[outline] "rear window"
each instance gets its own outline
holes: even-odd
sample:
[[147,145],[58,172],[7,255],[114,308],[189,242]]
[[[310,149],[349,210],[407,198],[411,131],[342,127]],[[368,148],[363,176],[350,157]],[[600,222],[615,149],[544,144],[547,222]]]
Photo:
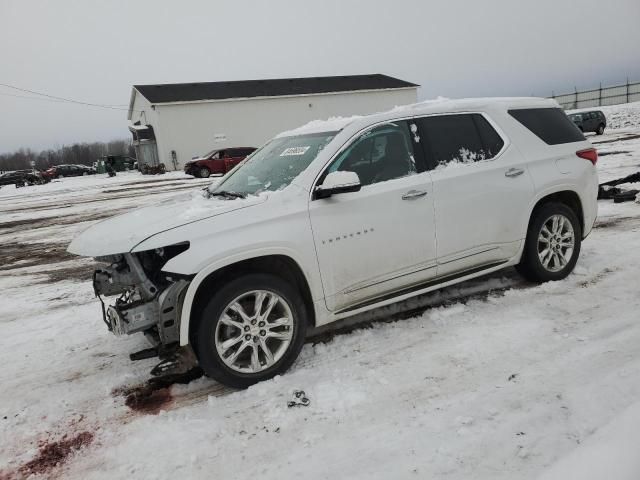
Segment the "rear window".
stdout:
[[562,110],[557,108],[533,108],[525,109],[509,110],[509,114],[517,120],[539,138],[549,145],[556,145],[582,141],[586,140],[584,136],[576,126]]

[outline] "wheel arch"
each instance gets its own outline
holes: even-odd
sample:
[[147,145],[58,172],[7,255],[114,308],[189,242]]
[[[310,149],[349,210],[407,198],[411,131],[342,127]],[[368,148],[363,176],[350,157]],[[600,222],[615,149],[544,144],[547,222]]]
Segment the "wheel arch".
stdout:
[[241,259],[215,263],[204,269],[194,277],[186,292],[181,314],[180,337],[180,345],[193,344],[191,336],[200,314],[212,292],[220,282],[229,280],[248,273],[268,273],[278,276],[298,289],[306,308],[310,327],[315,326],[316,319],[311,290],[308,279],[298,261],[288,254],[280,252],[271,252],[256,255]]
[[586,228],[582,201],[579,195],[576,191],[569,189],[564,189],[545,193],[531,208],[527,225],[527,232],[535,212],[539,208],[543,205],[552,202],[558,202],[566,205],[574,211],[580,223],[583,234],[586,230]]

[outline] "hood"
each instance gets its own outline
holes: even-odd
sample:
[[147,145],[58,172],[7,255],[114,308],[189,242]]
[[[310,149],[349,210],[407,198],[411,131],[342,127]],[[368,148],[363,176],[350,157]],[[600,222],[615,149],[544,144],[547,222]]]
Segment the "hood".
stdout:
[[200,191],[191,194],[181,195],[149,207],[142,208],[96,223],[75,237],[67,249],[69,253],[78,255],[95,257],[129,252],[137,245],[143,241],[155,235],[178,227],[237,210],[250,207],[267,201],[268,195],[250,196],[245,199],[226,199],[222,197],[205,198]]

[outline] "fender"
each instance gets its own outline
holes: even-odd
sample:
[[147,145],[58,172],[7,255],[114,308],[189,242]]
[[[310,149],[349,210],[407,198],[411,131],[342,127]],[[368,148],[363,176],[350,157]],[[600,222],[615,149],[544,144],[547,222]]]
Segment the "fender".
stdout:
[[[583,214],[586,214],[584,206],[586,203],[578,191],[575,184],[565,183],[561,184],[557,184],[537,192],[528,206],[528,214],[525,219],[522,238],[526,239],[529,223],[535,207],[539,201],[546,197],[555,193],[564,192],[570,192],[576,194],[581,204]],[[584,217],[584,224],[588,220]],[[585,224],[581,227],[585,230]]]
[[291,258],[300,268],[308,283],[314,303],[318,296],[322,297],[322,288],[317,275],[310,274],[296,251],[285,247],[265,247],[244,252],[218,259],[199,271],[188,286],[184,299],[182,307],[180,325],[180,346],[185,346],[189,344],[189,335],[191,312],[196,293],[201,284],[209,275],[222,268],[242,261],[265,256],[276,255],[281,255]]

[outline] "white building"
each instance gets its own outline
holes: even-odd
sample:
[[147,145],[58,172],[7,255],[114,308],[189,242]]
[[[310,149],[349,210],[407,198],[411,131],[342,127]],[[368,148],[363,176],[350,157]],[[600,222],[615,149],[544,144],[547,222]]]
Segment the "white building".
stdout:
[[164,163],[167,169],[181,169],[184,163],[215,148],[234,147],[258,147],[279,132],[294,128],[314,119],[326,119],[333,116],[345,116],[374,113],[402,105],[416,102],[418,85],[380,74],[368,75],[303,78],[152,85],[136,85],[132,87],[128,116],[139,162],[154,165]]

